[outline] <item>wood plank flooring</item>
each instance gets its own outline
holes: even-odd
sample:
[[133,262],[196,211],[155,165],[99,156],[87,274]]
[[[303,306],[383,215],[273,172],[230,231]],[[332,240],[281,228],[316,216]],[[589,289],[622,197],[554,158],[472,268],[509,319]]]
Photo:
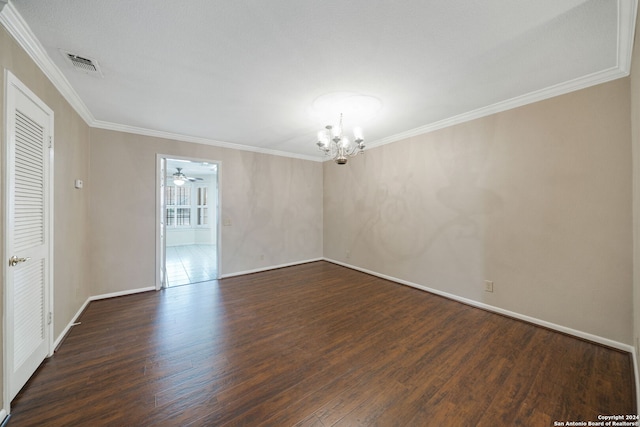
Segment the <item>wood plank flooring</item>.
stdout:
[[316,262],[272,271],[92,302],[55,355],[44,363],[12,403],[11,426],[491,426],[552,426],[555,421],[596,421],[599,414],[636,414],[632,368],[630,355],[325,262]]

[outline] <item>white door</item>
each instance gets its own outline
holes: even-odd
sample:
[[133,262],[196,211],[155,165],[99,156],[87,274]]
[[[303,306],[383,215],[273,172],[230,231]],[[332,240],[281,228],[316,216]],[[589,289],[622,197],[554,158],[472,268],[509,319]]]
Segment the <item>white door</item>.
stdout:
[[6,309],[7,317],[5,351],[9,399],[13,399],[51,350],[51,275],[51,234],[50,214],[51,178],[50,174],[53,130],[53,112],[7,70],[5,74],[7,103],[6,120],[6,164],[5,223],[6,239],[5,254],[8,258],[5,262]]

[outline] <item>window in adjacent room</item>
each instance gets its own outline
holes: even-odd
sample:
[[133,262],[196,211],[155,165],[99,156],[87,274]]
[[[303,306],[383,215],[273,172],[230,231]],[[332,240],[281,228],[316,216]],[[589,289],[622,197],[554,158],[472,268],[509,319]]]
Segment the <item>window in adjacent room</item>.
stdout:
[[208,223],[208,212],[207,191],[207,187],[201,186],[197,188],[197,220],[196,225],[201,226],[206,226]]
[[190,227],[191,225],[192,202],[191,187],[187,185],[180,186],[168,185],[166,188],[166,217],[167,227]]

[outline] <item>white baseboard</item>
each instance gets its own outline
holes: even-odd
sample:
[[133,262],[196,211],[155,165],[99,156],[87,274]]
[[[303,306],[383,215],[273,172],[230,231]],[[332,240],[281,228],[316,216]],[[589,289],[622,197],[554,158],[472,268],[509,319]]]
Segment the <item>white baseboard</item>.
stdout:
[[541,326],[567,334],[610,347],[632,353],[634,353],[634,347],[630,345],[619,342],[585,332],[577,330],[536,318],[480,302],[411,282],[348,264],[328,258],[324,258],[325,261],[329,262],[362,272],[388,280],[425,291],[453,300],[482,309],[500,314]]
[[103,294],[95,296],[90,297],[87,301],[93,301],[111,298],[145,292],[151,291],[155,291],[156,289],[153,285],[152,287],[148,287],[121,291],[107,294]]
[[122,291],[94,296],[89,297],[83,304],[68,324],[55,341],[53,345],[53,350],[57,349],[60,344],[65,337],[76,322],[77,320],[84,311],[89,303],[93,301],[127,295],[150,291],[155,291],[155,287],[146,287],[137,289]]
[[[397,278],[328,258],[316,258],[307,260],[250,270],[221,275],[221,278],[225,278],[260,272],[297,265],[323,260],[329,262],[378,277],[438,295],[455,301],[524,321],[574,336],[631,353],[633,362],[636,391],[637,406],[640,410],[640,381],[637,362],[638,355],[634,346],[629,345],[588,333],[563,326],[480,302]],[[156,291],[155,286],[117,292],[89,297],[56,340],[53,348],[57,348],[60,343],[90,302],[93,301],[151,291]],[[0,412],[0,421],[7,417],[7,411],[3,409]]]
[[87,299],[76,313],[68,324],[55,341],[53,345],[53,351],[58,348],[65,336],[67,335],[71,328],[76,322],[79,317],[85,309],[90,301],[90,299]]
[[638,411],[640,411],[640,375],[638,369],[638,354],[635,346],[622,343],[602,337],[549,322],[476,301],[407,281],[348,264],[328,258],[323,258],[326,261],[388,280],[425,291],[456,301],[489,311],[493,312],[541,326],[610,347],[631,353],[632,357],[636,395],[636,405]]
[[313,258],[315,259],[304,260],[283,264],[279,265],[264,267],[256,269],[237,272],[224,274],[220,276],[221,279],[249,274],[266,271],[287,267],[319,261],[326,260],[323,258]]
[[5,422],[8,415],[8,413],[6,409],[0,409],[0,425],[4,425]]
[[[128,295],[156,290],[156,287],[144,287],[146,288],[141,288],[116,292],[112,293],[98,295],[89,297],[80,308],[68,324],[55,341],[53,345],[53,349],[57,349],[61,342],[68,333],[72,327],[91,301],[99,300]],[[226,274],[219,277],[224,278],[265,271],[296,265],[323,260],[322,258],[309,259],[311,260],[300,261],[274,266]]]

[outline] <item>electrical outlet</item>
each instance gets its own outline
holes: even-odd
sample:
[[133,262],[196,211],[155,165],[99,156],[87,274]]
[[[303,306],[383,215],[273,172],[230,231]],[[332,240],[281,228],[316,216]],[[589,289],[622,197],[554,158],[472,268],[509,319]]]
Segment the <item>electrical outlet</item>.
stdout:
[[493,281],[485,280],[484,282],[485,288],[485,292],[493,292]]
[[350,252],[351,251],[347,250],[345,255],[346,257],[346,259],[350,259]]

